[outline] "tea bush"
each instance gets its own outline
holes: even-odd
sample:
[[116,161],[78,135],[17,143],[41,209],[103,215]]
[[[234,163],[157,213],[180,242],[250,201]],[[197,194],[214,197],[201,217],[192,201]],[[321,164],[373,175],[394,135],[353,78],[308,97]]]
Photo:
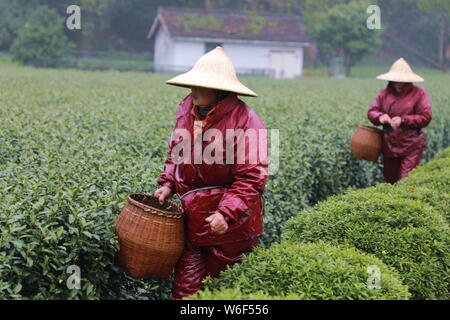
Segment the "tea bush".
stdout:
[[450,194],[450,157],[448,158],[439,158],[413,170],[408,176],[407,178],[400,180],[398,184],[406,186],[425,186],[433,189],[440,193],[446,194]]
[[[350,245],[360,246],[365,250],[381,253],[382,258],[399,268],[405,278],[415,286],[415,298],[424,297],[445,299],[448,294],[447,288],[449,280],[446,272],[449,266],[448,245],[448,227],[442,217],[448,218],[449,194],[428,187],[378,184],[366,190],[350,191],[348,195],[333,198],[326,202],[325,210],[313,208],[298,217],[292,219],[288,222],[282,243],[267,250],[258,249],[251,255],[245,257],[243,263],[235,265],[220,275],[219,279],[209,279],[205,289],[189,299],[289,299],[285,294],[291,294],[293,299],[305,299],[305,289],[300,289],[301,294],[291,293],[291,289],[286,289],[298,279],[302,280],[301,275],[304,268],[320,273],[328,279],[327,274],[312,263],[307,261],[307,267],[290,268],[291,258],[304,253],[303,247],[294,249],[294,254],[284,247],[289,247],[292,242],[300,243],[308,242],[299,246],[331,246],[321,243],[323,238],[327,239],[334,229],[344,230],[341,237],[331,236],[331,242],[346,247]],[[387,216],[382,209],[368,214],[364,211],[358,212],[353,204],[355,199],[361,203],[357,209],[363,210],[367,208],[372,211],[373,205],[366,206],[368,200],[382,203],[388,195],[393,195],[397,202],[387,202],[386,206],[397,213],[397,218],[395,215]],[[345,212],[345,204],[337,206],[337,199],[344,201],[348,198],[351,204],[349,212]],[[393,236],[377,241],[382,236],[398,228],[400,232]],[[408,201],[404,212],[400,213],[399,199]],[[417,172],[427,167],[440,168],[432,164],[439,160],[434,160],[425,166],[417,168]],[[450,147],[437,155],[436,159],[442,159],[450,151]],[[282,292],[282,296],[265,292],[266,288]],[[431,270],[431,275],[418,284],[422,275],[426,275]],[[336,216],[331,215],[335,206],[339,208]],[[439,231],[443,231],[443,238],[436,237]],[[396,240],[390,246],[388,251],[387,245],[392,239]],[[372,232],[368,237],[364,239],[364,232]],[[351,254],[347,251],[345,259],[350,259]],[[424,215],[424,210],[436,210]],[[428,258],[421,258],[420,254],[432,256]],[[317,279],[314,283],[323,283],[322,279]],[[312,291],[316,294],[321,291],[315,288]],[[355,238],[349,238],[350,233],[354,233]],[[311,256],[320,260],[319,254]],[[272,252],[284,252],[277,256]],[[371,197],[360,196],[363,192]],[[304,285],[308,286],[307,281],[303,280]],[[354,220],[359,220],[358,227]],[[307,234],[311,229],[313,234]],[[413,259],[417,254],[419,259]],[[375,238],[378,232],[380,237]],[[330,206],[329,201],[334,201]],[[426,239],[431,235],[432,239]],[[428,246],[434,241],[434,245]],[[334,257],[337,255],[327,254]]]
[[[171,127],[167,118],[167,128],[156,121],[150,126],[153,112],[164,114],[164,107],[155,105],[150,110],[140,103],[145,92],[138,93],[127,99],[125,93],[112,90],[104,75],[71,71],[66,79],[61,73],[50,70],[19,69],[24,73],[17,77],[9,76],[10,83],[5,85],[5,75],[1,72],[2,86],[8,94],[0,96],[0,199],[0,298],[34,299],[165,299],[169,297],[171,281],[142,281],[130,278],[113,264],[118,245],[114,230],[114,221],[124,204],[129,193],[144,191],[150,192],[156,188],[155,178],[159,174],[164,156],[165,144],[162,133]],[[81,268],[81,290],[68,289],[66,282],[70,274],[66,271],[72,264]],[[123,99],[125,106],[121,112],[111,112],[111,108],[118,108]],[[45,87],[40,84],[40,77],[47,79]],[[112,83],[118,73],[110,73]],[[79,85],[84,94],[79,95]],[[59,84],[67,80],[67,86]],[[92,96],[94,92],[103,98]],[[27,90],[16,90],[24,86]]]
[[[347,300],[354,299],[366,300],[379,299],[408,299],[409,295],[407,287],[398,280],[396,273],[386,266],[381,260],[352,248],[340,248],[319,242],[298,245],[289,243],[276,244],[267,249],[261,247],[244,257],[241,263],[237,264],[221,273],[220,278],[205,280],[206,293],[200,293],[197,298],[208,298],[213,296],[234,298],[234,296],[249,298],[257,291],[264,296],[277,297],[285,295],[294,295],[296,299],[332,300],[343,299]],[[380,289],[375,289],[368,286],[369,279],[368,266],[375,266],[379,268],[382,279],[379,283]],[[230,291],[234,288],[238,289],[238,293]]]
[[227,289],[218,290],[212,291],[207,288],[191,296],[185,297],[184,300],[299,300],[301,299],[300,295],[292,294],[273,296],[267,294],[262,291],[250,293],[251,294],[243,294],[239,288]]
[[[409,192],[409,196],[414,197],[420,196],[421,200],[430,204],[443,214],[447,221],[450,222],[450,148],[447,148],[436,155],[435,159],[424,165],[416,168],[410,173],[408,177],[399,181],[397,185],[402,187],[406,187]],[[429,191],[423,191],[422,188],[427,188]]]
[[437,159],[450,158],[450,148],[448,148],[444,150],[439,152],[435,155],[434,159]]
[[371,189],[372,192],[374,192],[374,196],[379,193],[388,194],[394,194],[396,198],[411,199],[418,200],[432,207],[447,220],[447,224],[450,220],[450,192],[440,192],[439,189],[435,188],[432,189],[431,186],[421,187],[423,186],[407,186],[400,184],[393,185],[387,184],[380,184],[375,188]]
[[414,298],[419,299],[449,299],[449,277],[448,277],[450,241],[449,227],[444,218],[435,208],[423,202],[406,197],[404,192],[399,196],[392,192],[385,193],[374,187],[361,190],[351,190],[340,196],[333,196],[289,220],[284,227],[283,239],[290,242],[301,243],[323,240],[338,245],[349,245],[374,255],[398,271],[403,282],[408,285]]
[[[0,209],[0,298],[63,299],[106,299],[110,298],[165,299],[169,297],[171,281],[136,280],[128,277],[112,263],[118,247],[113,225],[130,192],[153,192],[166,154],[166,147],[174,122],[174,110],[189,90],[167,86],[163,83],[170,76],[139,73],[95,72],[68,70],[35,69],[0,63]],[[382,180],[381,163],[370,163],[351,159],[348,148],[348,142],[357,124],[367,123],[366,114],[368,106],[384,82],[365,79],[305,79],[283,80],[250,78],[242,80],[261,95],[257,98],[242,98],[260,115],[269,129],[280,129],[279,171],[269,178],[266,195],[265,233],[262,239],[263,245],[268,246],[279,241],[283,223],[290,217],[333,194],[341,193],[348,187],[363,188]],[[446,89],[449,75],[436,74],[428,77],[425,85],[433,100],[434,119],[427,130],[429,145],[424,161],[449,144],[450,95]],[[78,265],[81,270],[81,290],[69,290],[66,285],[69,265]]]

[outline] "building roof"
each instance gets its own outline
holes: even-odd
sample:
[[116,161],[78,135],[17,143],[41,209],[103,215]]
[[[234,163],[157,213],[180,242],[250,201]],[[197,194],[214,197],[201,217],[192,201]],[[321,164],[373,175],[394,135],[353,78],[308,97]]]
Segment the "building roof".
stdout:
[[153,37],[162,24],[173,38],[197,38],[220,39],[251,40],[278,42],[291,42],[302,43],[309,42],[308,36],[298,17],[292,16],[279,16],[257,15],[243,12],[221,11],[208,11],[200,9],[166,8],[158,8],[158,14],[148,34],[149,39]]

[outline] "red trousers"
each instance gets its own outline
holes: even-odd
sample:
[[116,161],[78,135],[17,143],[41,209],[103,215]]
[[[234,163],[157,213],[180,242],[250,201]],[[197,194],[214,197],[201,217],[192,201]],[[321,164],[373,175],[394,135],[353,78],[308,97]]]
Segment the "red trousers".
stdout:
[[405,156],[394,158],[384,158],[384,173],[385,181],[392,184],[406,177],[410,171],[419,165],[422,156],[423,150],[419,149]]
[[212,246],[193,247],[188,241],[186,244],[184,250],[175,268],[175,276],[172,288],[172,299],[179,299],[193,294],[202,289],[202,281],[208,276],[213,277],[217,277],[221,271],[225,270],[227,266],[232,264],[241,260],[243,254],[250,252],[254,247],[258,245],[258,239],[252,239],[243,241]]

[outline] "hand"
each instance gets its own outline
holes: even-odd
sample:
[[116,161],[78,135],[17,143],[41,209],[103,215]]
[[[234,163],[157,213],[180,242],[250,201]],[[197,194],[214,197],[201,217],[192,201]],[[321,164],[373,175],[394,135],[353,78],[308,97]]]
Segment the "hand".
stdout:
[[170,196],[172,192],[170,188],[166,186],[162,186],[155,191],[154,196],[158,198],[160,204],[162,205],[166,199]]
[[204,220],[208,222],[213,233],[220,234],[224,234],[228,229],[228,225],[225,219],[222,214],[217,212],[211,215]]
[[390,122],[391,127],[395,130],[396,129],[399,127],[400,127],[401,123],[402,122],[401,117],[393,117]]
[[383,114],[383,115],[379,117],[379,120],[381,124],[390,123],[391,121],[391,119],[389,115],[387,114]]

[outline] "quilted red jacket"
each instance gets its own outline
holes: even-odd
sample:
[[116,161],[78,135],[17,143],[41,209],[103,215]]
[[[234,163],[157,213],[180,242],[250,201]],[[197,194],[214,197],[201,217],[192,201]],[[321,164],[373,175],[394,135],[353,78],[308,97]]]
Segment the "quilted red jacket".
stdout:
[[[176,112],[176,122],[172,136],[168,144],[168,156],[165,162],[164,171],[160,176],[157,181],[160,186],[166,186],[179,196],[186,195],[182,199],[182,204],[185,214],[185,225],[187,240],[197,246],[216,245],[251,239],[260,236],[263,230],[263,209],[262,196],[267,179],[267,136],[258,130],[265,130],[264,124],[257,114],[234,94],[230,93],[225,99],[221,101],[210,111],[202,128],[204,134],[210,129],[216,129],[215,133],[222,134],[223,140],[215,145],[219,148],[210,154],[216,156],[216,151],[222,162],[206,163],[204,158],[200,163],[196,164],[194,160],[194,117],[192,113],[193,104],[191,94],[184,98]],[[235,151],[232,161],[227,162],[226,141],[227,129],[252,129],[261,141],[265,139],[265,143],[250,148],[246,138],[245,158],[245,164],[237,160],[238,153],[238,139],[232,139],[232,145]],[[208,224],[203,220],[215,212],[220,212],[225,218],[229,226],[228,230],[225,234],[219,235],[212,233]],[[174,156],[174,148],[188,138],[190,138],[191,151],[178,152],[185,160],[181,161]],[[211,143],[216,142],[215,138],[209,140],[204,137],[199,140],[203,150]],[[189,191],[206,186],[225,186],[223,187],[197,191],[184,195]],[[176,134],[180,129],[189,132],[190,137]],[[248,161],[255,152],[259,154],[256,161]]]
[[373,102],[368,111],[368,119],[375,125],[381,125],[379,119],[381,115],[387,114],[392,118],[397,116],[401,117],[402,121],[401,126],[395,130],[388,124],[383,124],[383,143],[382,152],[385,157],[397,157],[404,156],[416,149],[426,150],[427,139],[423,128],[429,124],[432,118],[432,114],[430,102],[427,92],[425,90],[410,83],[406,85],[400,93],[398,94],[390,82],[387,87],[382,89]]

